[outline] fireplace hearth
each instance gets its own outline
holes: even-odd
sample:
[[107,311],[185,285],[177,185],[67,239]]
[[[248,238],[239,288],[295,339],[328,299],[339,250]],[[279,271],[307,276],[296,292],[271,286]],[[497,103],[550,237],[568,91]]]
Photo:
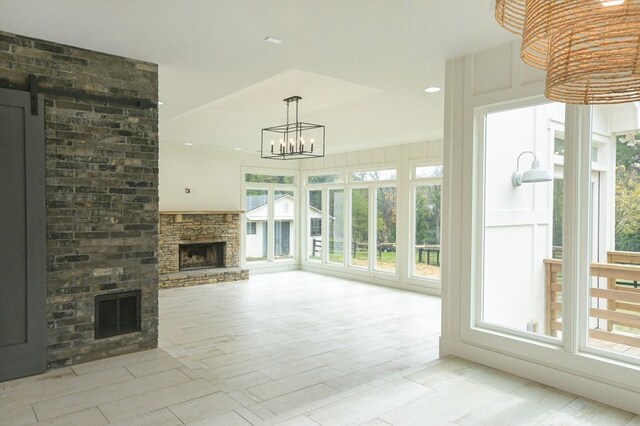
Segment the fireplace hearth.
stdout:
[[221,282],[248,280],[249,271],[240,267],[241,216],[243,212],[237,211],[211,212],[184,212],[160,212],[160,222],[158,256],[159,288],[171,288],[210,284]]
[[179,245],[179,271],[212,268],[225,268],[225,242],[199,242],[197,243],[185,243]]

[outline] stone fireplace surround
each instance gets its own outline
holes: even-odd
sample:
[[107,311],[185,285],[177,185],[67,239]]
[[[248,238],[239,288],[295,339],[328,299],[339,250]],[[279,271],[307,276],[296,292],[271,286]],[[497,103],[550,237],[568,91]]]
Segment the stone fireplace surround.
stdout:
[[[240,268],[241,211],[224,211],[190,212],[160,212],[159,251],[158,249],[159,284],[160,288],[183,287],[229,281],[247,280],[249,275],[248,270]],[[223,267],[204,268],[189,270],[180,270],[180,246],[188,244],[203,244],[206,243],[224,243],[224,259],[222,263]]]

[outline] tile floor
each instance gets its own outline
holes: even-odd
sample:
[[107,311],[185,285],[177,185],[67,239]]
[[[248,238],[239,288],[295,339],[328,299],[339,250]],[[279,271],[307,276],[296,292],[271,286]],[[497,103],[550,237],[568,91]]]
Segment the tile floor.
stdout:
[[0,425],[26,425],[36,423],[50,425],[235,425],[399,425],[408,424],[431,425],[567,424],[640,425],[638,416],[456,358],[436,359],[440,319],[440,302],[438,298],[302,272],[290,272],[253,276],[249,282],[218,284],[191,288],[163,290],[160,294],[160,348],[55,370],[42,375],[0,383]]

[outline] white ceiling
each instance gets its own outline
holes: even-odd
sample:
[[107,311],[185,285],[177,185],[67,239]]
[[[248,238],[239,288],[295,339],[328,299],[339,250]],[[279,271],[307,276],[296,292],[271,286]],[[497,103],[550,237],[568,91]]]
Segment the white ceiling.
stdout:
[[[487,48],[514,39],[494,22],[492,14],[493,0],[109,0],[0,0],[0,30],[11,32],[157,63],[160,67],[160,98],[166,103],[161,108],[161,142],[181,144],[187,142],[227,149],[239,147],[252,152],[258,147],[261,128],[281,123],[285,119],[283,97],[301,95],[301,120],[327,125],[327,149],[328,153],[441,138],[443,131],[443,93],[425,94],[422,89],[429,86],[444,86],[444,60]],[[269,35],[283,39],[280,45],[267,44],[263,39]]]

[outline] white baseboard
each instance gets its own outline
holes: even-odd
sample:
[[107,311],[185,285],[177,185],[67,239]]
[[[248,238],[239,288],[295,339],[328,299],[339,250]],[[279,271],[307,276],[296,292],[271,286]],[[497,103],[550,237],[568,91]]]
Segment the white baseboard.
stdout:
[[244,266],[250,271],[250,275],[253,274],[261,274],[278,272],[293,271],[300,270],[300,265],[294,263],[282,264],[273,263],[263,266],[262,265],[258,266]]
[[491,367],[568,392],[601,402],[624,410],[640,414],[640,393],[618,387],[589,378],[527,360],[508,355],[458,341],[440,337],[440,356],[453,355],[474,362]]
[[301,270],[346,279],[362,282],[370,284],[375,284],[398,289],[410,291],[437,296],[441,296],[441,289],[435,288],[424,285],[420,285],[405,283],[393,280],[387,280],[379,275],[374,275],[368,271],[361,271],[352,269],[338,268],[333,268],[322,265],[317,265],[301,264]]

